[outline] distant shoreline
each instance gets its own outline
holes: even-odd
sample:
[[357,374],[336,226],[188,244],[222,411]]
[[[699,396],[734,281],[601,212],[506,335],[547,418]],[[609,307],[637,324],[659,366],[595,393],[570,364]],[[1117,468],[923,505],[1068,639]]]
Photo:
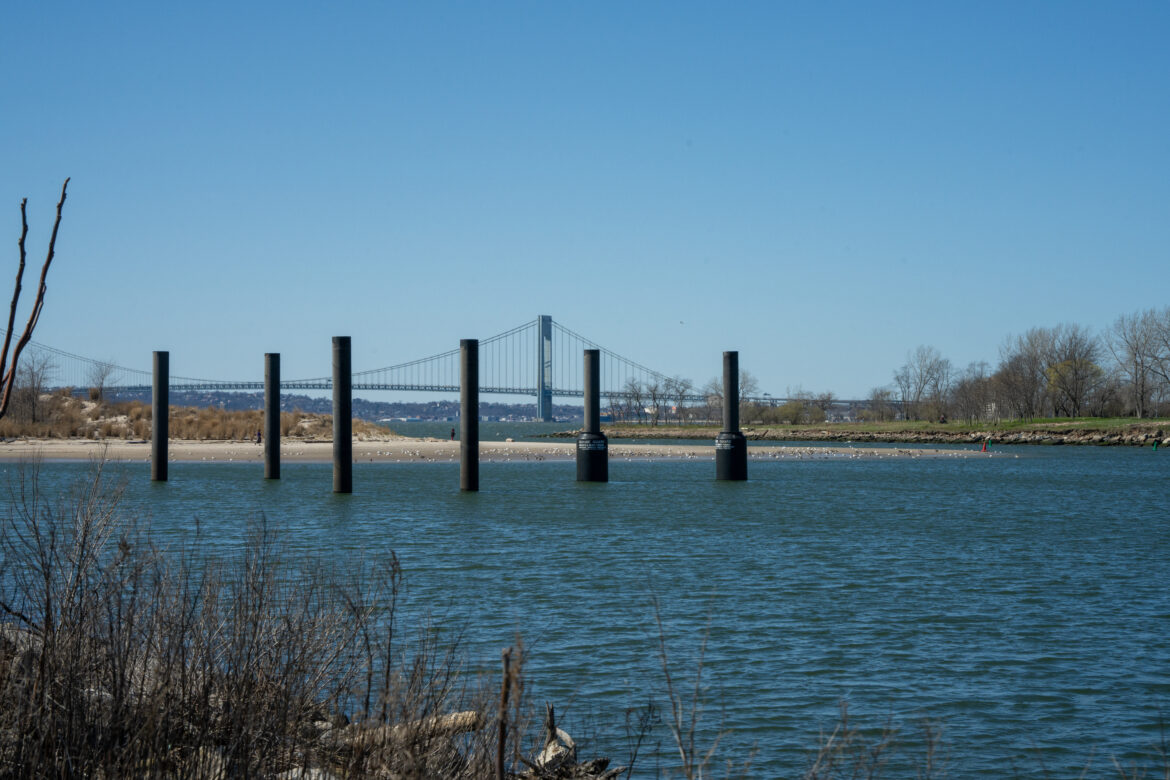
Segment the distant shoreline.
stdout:
[[[1080,420],[1067,423],[1043,423],[1026,426],[953,430],[942,425],[900,429],[896,424],[868,425],[863,429],[848,423],[817,427],[775,426],[743,426],[742,431],[748,441],[797,442],[820,442],[850,444],[978,445],[990,439],[993,444],[1107,446],[1152,446],[1156,440],[1160,446],[1170,447],[1170,423],[1165,421],[1149,422],[1127,422],[1105,421],[1099,425]],[[713,439],[719,432],[718,426],[683,426],[616,425],[602,427],[609,439]],[[551,435],[560,438],[576,437],[575,430]]]

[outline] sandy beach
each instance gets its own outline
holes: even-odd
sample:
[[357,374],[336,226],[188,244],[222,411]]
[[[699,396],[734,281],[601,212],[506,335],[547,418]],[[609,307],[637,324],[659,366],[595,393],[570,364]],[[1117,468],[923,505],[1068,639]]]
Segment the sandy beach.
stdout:
[[[109,460],[150,462],[151,446],[149,441],[66,439],[17,439],[0,443],[0,460],[12,461],[39,457],[45,460],[85,461],[102,457]],[[748,446],[751,460],[786,459],[966,457],[995,455],[972,450],[842,446]],[[458,462],[460,444],[456,441],[429,439],[396,438],[381,440],[354,440],[353,457],[355,462]],[[252,441],[234,441],[171,440],[168,448],[170,461],[245,462],[263,463],[263,448]],[[575,456],[575,440],[558,440],[546,442],[480,442],[480,459],[486,462],[572,460]],[[714,446],[690,444],[622,444],[610,444],[610,460],[635,459],[697,459],[714,460]],[[281,462],[332,462],[332,442],[327,440],[308,441],[288,440],[281,444]]]

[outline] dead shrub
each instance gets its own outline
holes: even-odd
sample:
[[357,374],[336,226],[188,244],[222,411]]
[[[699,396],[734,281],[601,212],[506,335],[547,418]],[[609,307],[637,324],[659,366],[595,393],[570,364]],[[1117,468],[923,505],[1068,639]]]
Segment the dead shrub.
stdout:
[[337,777],[490,777],[494,750],[486,690],[464,679],[458,643],[443,642],[435,628],[421,625],[417,642],[409,641],[395,621],[403,573],[393,552],[351,567],[341,576],[324,564],[286,555],[281,541],[262,517],[255,519],[240,555],[216,561],[206,559],[198,536],[165,552],[153,543],[148,529],[118,514],[121,485],[109,482],[100,465],[57,500],[41,491],[39,467],[32,463],[10,488],[10,511],[0,517],[0,777],[144,777],[185,776],[266,777],[315,769]]

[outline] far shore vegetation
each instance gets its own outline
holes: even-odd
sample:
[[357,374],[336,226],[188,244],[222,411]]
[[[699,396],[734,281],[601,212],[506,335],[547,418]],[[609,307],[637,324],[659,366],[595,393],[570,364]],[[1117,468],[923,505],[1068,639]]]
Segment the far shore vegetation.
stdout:
[[[843,422],[822,419],[801,423],[779,422],[769,408],[745,403],[741,409],[741,428],[748,440],[938,442],[973,442],[988,438],[1025,443],[1056,443],[1144,445],[1170,437],[1170,418],[1098,417],[973,420],[870,420]],[[18,390],[8,414],[0,420],[0,438],[119,440],[145,440],[151,436],[151,406],[140,401],[106,401],[81,398],[64,389],[35,395]],[[194,441],[251,441],[263,427],[263,411],[171,406],[170,435],[172,439]],[[717,419],[658,420],[647,414],[643,419],[621,420],[603,425],[603,431],[611,438],[648,439],[713,439],[722,429]],[[332,415],[295,411],[281,412],[280,431],[282,439],[309,441],[332,439]],[[355,418],[352,428],[357,439],[383,439],[397,436],[391,428]],[[575,431],[567,429],[560,436],[574,436]]]
[[[1117,440],[1097,443],[1141,443],[1128,440],[1140,437],[1163,439],[1170,435],[1170,418],[1154,418],[1150,419],[1081,417],[1077,418],[1046,418],[1030,420],[970,421],[947,421],[904,420],[881,422],[826,422],[795,424],[771,424],[755,421],[741,423],[741,428],[749,441],[762,439],[811,441],[860,439],[893,441],[916,437],[928,437],[978,440],[982,438],[1011,435],[1060,436],[1066,438],[1073,435],[1087,440],[1096,435],[1110,437]],[[678,438],[682,439],[713,438],[720,432],[721,426],[713,423],[660,425],[615,423],[603,426],[603,430],[610,438]]]
[[[1036,328],[1007,338],[999,348],[999,362],[974,361],[962,369],[931,345],[921,345],[907,353],[905,363],[892,369],[889,383],[873,387],[866,398],[845,400],[832,391],[810,391],[799,387],[786,389],[782,397],[766,393],[749,370],[741,370],[739,379],[740,419],[743,424],[798,426],[847,421],[866,423],[964,422],[973,425],[1005,425],[1019,420],[1031,425],[1053,418],[1135,418],[1139,420],[1170,417],[1170,306],[1122,316],[1100,334],[1076,323]],[[720,421],[723,404],[723,379],[715,376],[700,387],[685,377],[657,377],[627,380],[621,397],[611,401],[608,410],[614,422],[662,425]],[[750,367],[751,356],[740,357]]]
[[[77,398],[67,388],[46,394],[18,393],[9,413],[0,420],[0,438],[61,438],[140,440],[151,437],[151,405],[140,401],[110,402]],[[172,439],[220,441],[254,440],[258,431],[263,430],[263,410],[227,410],[214,407],[200,408],[171,406],[169,432]],[[282,439],[325,440],[332,438],[332,415],[294,411],[281,412],[280,431]],[[353,430],[355,437],[383,438],[395,435],[389,428],[361,420],[353,420]]]

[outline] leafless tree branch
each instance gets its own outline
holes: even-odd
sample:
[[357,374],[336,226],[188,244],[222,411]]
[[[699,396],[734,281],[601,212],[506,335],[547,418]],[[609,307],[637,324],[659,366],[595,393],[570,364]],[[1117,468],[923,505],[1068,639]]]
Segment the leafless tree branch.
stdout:
[[22,289],[22,282],[26,261],[26,240],[28,229],[26,208],[27,198],[21,200],[22,229],[19,243],[19,262],[2,351],[0,351],[0,384],[2,391],[0,398],[0,419],[7,412],[16,380],[20,355],[30,340],[41,313],[47,288],[46,281],[48,272],[55,254],[55,243],[57,238],[68,186],[70,179],[66,178],[63,184],[45,260],[42,267],[36,297],[24,330],[12,350],[9,361],[9,353],[17,309]]

